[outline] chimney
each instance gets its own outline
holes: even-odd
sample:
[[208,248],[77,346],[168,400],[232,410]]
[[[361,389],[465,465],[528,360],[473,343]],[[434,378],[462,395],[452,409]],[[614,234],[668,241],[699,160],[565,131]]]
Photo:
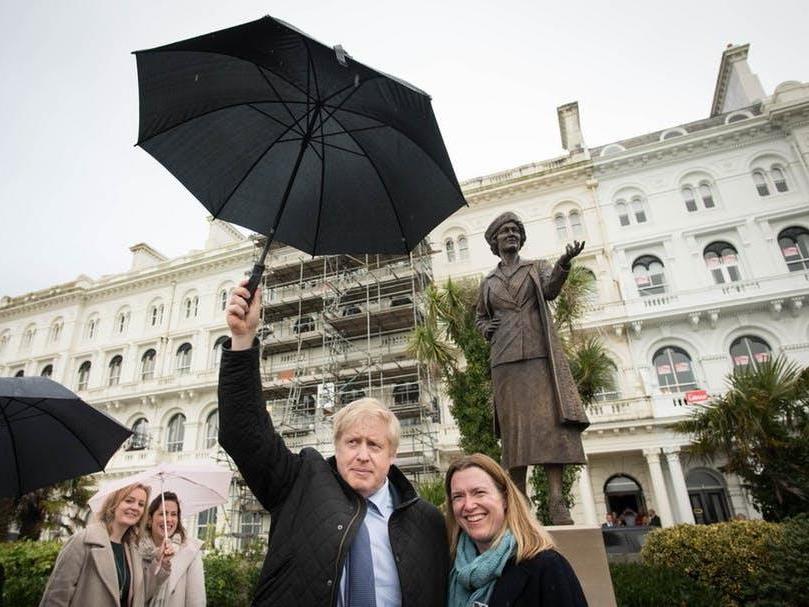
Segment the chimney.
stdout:
[[562,146],[567,151],[571,154],[581,151],[586,148],[581,130],[578,102],[572,102],[558,107],[557,110]]

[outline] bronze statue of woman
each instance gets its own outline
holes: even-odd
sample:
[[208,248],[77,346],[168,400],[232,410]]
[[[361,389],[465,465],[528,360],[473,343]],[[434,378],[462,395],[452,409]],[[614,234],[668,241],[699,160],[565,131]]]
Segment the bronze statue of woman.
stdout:
[[495,431],[502,441],[502,465],[525,494],[527,465],[543,465],[547,474],[549,489],[549,510],[554,525],[574,524],[562,495],[562,474],[565,465],[586,463],[580,434],[589,424],[559,338],[555,330],[547,303],[557,297],[567,277],[571,260],[583,250],[585,242],[569,244],[554,266],[541,260],[523,260],[518,255],[526,239],[524,224],[514,213],[506,212],[497,217],[486,230],[485,237],[493,253],[500,257],[500,263],[482,281],[476,311],[476,326],[491,345],[490,355],[495,414]]

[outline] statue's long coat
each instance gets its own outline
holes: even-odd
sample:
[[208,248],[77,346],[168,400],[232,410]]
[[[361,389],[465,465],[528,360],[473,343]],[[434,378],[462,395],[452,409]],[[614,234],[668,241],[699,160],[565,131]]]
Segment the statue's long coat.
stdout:
[[482,282],[476,309],[478,331],[484,334],[492,319],[500,318],[500,325],[490,339],[496,431],[502,438],[504,467],[549,463],[564,464],[585,463],[580,434],[589,424],[559,338],[554,328],[547,302],[557,297],[567,276],[567,270],[558,263],[553,266],[541,260],[520,260],[512,273],[506,273],[499,264]]

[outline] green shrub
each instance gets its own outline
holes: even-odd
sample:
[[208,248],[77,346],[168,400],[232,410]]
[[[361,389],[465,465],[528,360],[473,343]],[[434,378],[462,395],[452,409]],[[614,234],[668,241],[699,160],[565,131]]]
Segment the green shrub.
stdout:
[[17,542],[0,543],[0,562],[5,570],[5,584],[3,590],[3,604],[16,607],[34,607],[38,605],[41,599],[49,576],[62,545],[57,541],[43,542],[21,541]]
[[648,565],[666,566],[683,573],[706,586],[718,590],[722,595],[721,605],[731,606],[756,604],[763,596],[763,587],[769,574],[766,565],[771,562],[773,546],[780,542],[782,535],[782,526],[762,521],[735,521],[710,525],[680,525],[654,531],[648,535],[641,554],[644,563]]
[[770,541],[771,555],[767,563],[763,589],[764,599],[760,602],[761,606],[773,607],[784,605],[800,605],[809,603],[809,514],[802,514],[791,519],[787,519],[782,526],[783,534],[773,537]]
[[246,607],[250,605],[258,579],[263,559],[263,550],[257,546],[240,553],[225,553],[217,551],[212,551],[205,555],[203,562],[205,578],[207,605],[211,607]]
[[721,597],[716,591],[695,581],[687,575],[668,567],[648,565],[637,563],[617,563],[609,565],[618,607],[714,607],[720,603]]

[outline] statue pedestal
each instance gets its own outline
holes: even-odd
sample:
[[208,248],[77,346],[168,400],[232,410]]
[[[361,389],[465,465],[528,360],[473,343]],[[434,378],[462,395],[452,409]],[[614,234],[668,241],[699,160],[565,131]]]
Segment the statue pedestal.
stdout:
[[576,525],[569,526],[549,526],[545,527],[552,537],[558,550],[570,563],[575,571],[584,591],[589,607],[616,607],[616,603],[601,528],[596,526]]

